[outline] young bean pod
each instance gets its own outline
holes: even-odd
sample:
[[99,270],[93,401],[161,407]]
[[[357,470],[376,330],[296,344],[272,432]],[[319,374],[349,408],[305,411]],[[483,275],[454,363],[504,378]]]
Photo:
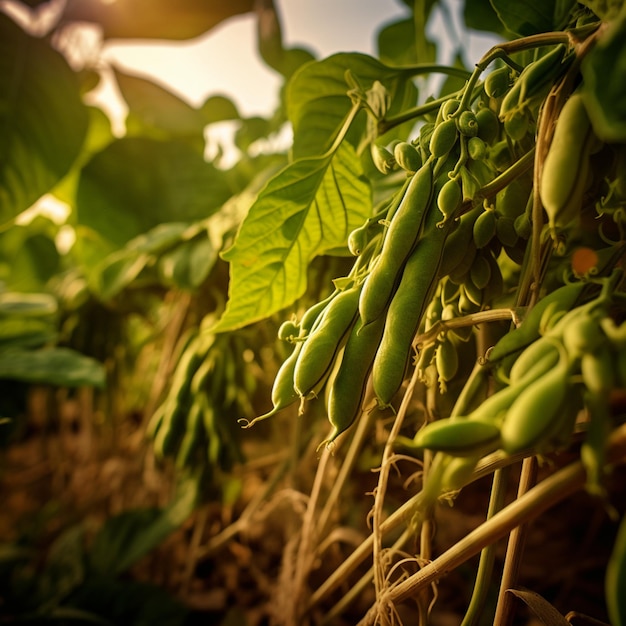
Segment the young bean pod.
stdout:
[[381,317],[373,323],[363,327],[357,323],[352,329],[347,341],[340,365],[329,389],[327,409],[329,421],[333,427],[333,431],[324,443],[329,444],[350,427],[358,416],[361,409],[369,376],[376,353],[382,336],[385,319]]
[[523,349],[540,337],[540,324],[545,313],[549,310],[553,316],[570,310],[580,297],[585,286],[581,281],[562,286],[538,300],[537,304],[530,309],[519,327],[511,331],[502,337],[488,353],[489,362],[496,362],[507,356]]
[[589,154],[596,141],[592,126],[581,93],[574,93],[566,102],[558,118],[552,140],[542,168],[539,191],[542,202],[547,214],[550,228],[553,233],[566,226],[576,218],[581,208],[583,192],[587,182],[589,167]]
[[304,343],[300,342],[295,347],[291,354],[284,360],[275,377],[271,392],[271,398],[273,407],[270,411],[251,420],[244,418],[238,420],[242,425],[243,428],[248,428],[260,421],[267,419],[297,401],[300,397],[294,387],[294,376],[295,366]]
[[379,318],[384,312],[392,297],[404,265],[420,236],[425,213],[430,203],[433,189],[433,178],[432,163],[427,161],[411,179],[401,203],[393,217],[384,239],[382,249],[376,262],[364,283],[359,302],[359,312],[364,326]]
[[382,407],[388,406],[402,384],[412,348],[412,342],[426,309],[434,294],[438,282],[440,266],[446,239],[450,229],[448,225],[438,226],[440,214],[433,205],[428,212],[423,235],[406,264],[397,290],[389,306],[383,336],[373,365],[372,376],[374,390]]
[[507,411],[501,427],[502,449],[509,454],[514,454],[523,450],[534,449],[539,451],[551,443],[551,439],[559,429],[561,423],[562,409],[571,385],[572,362],[560,346],[560,357],[557,365],[526,387]]
[[303,344],[296,361],[294,371],[294,387],[300,398],[305,398],[318,390],[330,373],[335,362],[335,358],[343,346],[350,330],[358,315],[358,304],[361,288],[361,284],[350,287],[338,294],[328,305],[324,311],[320,320]]
[[416,433],[413,442],[419,448],[424,448],[449,454],[453,456],[480,456],[495,451],[500,445],[500,428],[491,421],[483,421],[479,419],[465,418],[443,418],[430,423]]

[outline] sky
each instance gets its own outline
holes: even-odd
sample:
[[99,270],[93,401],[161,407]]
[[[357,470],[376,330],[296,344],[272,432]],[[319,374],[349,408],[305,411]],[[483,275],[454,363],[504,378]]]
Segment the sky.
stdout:
[[[182,42],[107,42],[102,57],[126,72],[151,77],[194,106],[200,106],[210,95],[223,94],[233,99],[243,117],[255,116],[268,117],[276,110],[282,78],[261,61],[257,49],[255,15],[248,14],[227,19],[202,37]],[[402,0],[275,0],[281,23],[284,45],[309,48],[320,59],[337,52],[361,52],[373,55],[377,54],[376,37],[381,27],[408,16],[409,10]],[[120,136],[124,131],[125,104],[115,93],[114,81],[104,81],[95,100],[112,116],[114,132]],[[463,33],[459,25],[458,10],[463,4],[460,0],[446,0],[457,32],[456,42],[462,37],[471,55],[470,62],[477,60],[494,42],[488,38]],[[217,151],[219,146],[235,158],[232,148],[233,127],[226,123],[209,127],[207,154]],[[436,14],[430,24],[430,36],[438,39],[443,35],[443,43],[450,42],[450,32]],[[444,46],[442,62],[452,62],[451,51],[447,59]]]
[[[108,44],[104,54],[105,58],[118,64],[122,69],[152,76],[181,95],[193,105],[199,105],[210,95],[222,93],[233,98],[243,116],[270,114],[275,109],[282,79],[259,59],[256,47],[255,16],[250,14],[225,20],[204,37],[185,42],[162,44]],[[376,33],[383,24],[407,15],[407,7],[399,0],[275,0],[281,19],[285,47],[299,46],[308,48],[320,58],[341,51],[356,51],[374,54]]]

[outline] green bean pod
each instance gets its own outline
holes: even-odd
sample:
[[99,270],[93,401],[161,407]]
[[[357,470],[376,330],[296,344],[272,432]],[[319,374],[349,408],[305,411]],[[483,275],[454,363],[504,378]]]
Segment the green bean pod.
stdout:
[[300,321],[300,331],[296,340],[301,342],[307,337],[322,315],[322,314],[330,303],[340,292],[336,290],[324,299],[310,306],[304,313]]
[[571,309],[580,297],[585,286],[581,281],[562,286],[540,299],[529,311],[519,327],[509,332],[498,341],[488,353],[487,357],[489,361],[494,363],[507,356],[523,349],[540,337],[540,324],[545,313],[549,310],[554,315]]
[[478,136],[474,136],[469,139],[467,144],[468,154],[470,158],[475,161],[481,161],[486,158],[487,154],[487,149],[486,142]]
[[478,136],[478,124],[475,113],[470,110],[464,110],[457,119],[457,127],[460,133],[469,138]]
[[477,137],[483,140],[486,144],[490,144],[499,138],[501,124],[496,114],[490,109],[485,107],[476,112],[476,118],[478,126],[478,132]]
[[433,296],[438,283],[440,266],[446,239],[450,229],[447,224],[442,227],[438,226],[440,214],[433,205],[428,212],[423,235],[407,262],[396,292],[390,303],[382,339],[374,363],[372,373],[373,386],[380,405],[384,407],[389,405],[402,384],[412,348],[412,342],[420,324],[424,313]]
[[469,482],[476,466],[483,454],[476,455],[468,454],[464,456],[454,456],[450,455],[450,459],[446,462],[440,482],[441,494],[459,491]]
[[300,398],[304,398],[316,392],[330,373],[337,355],[343,346],[350,330],[356,320],[358,313],[358,306],[361,284],[350,287],[338,294],[326,307],[319,321],[303,344],[297,358],[294,370],[294,387]]
[[580,455],[587,474],[586,487],[589,493],[599,495],[605,495],[604,479],[607,473],[606,452],[607,441],[612,427],[612,419],[609,405],[610,401],[610,392],[614,377],[612,369],[612,355],[606,349],[602,354],[594,355],[593,362],[581,363],[581,368],[586,390],[583,397],[589,417],[585,439],[581,446]]
[[445,219],[453,218],[462,201],[462,189],[457,179],[450,179],[442,187],[437,197],[437,205],[442,214]]
[[510,86],[510,69],[506,66],[501,68],[497,68],[487,75],[484,81],[484,90],[488,97],[493,98],[499,98],[505,95]]
[[441,268],[441,276],[447,276],[459,268],[464,271],[470,268],[465,265],[466,257],[466,253],[469,247],[473,247],[473,229],[474,223],[478,216],[482,211],[482,207],[477,207],[469,212],[462,215],[457,221],[456,227],[450,234],[446,241],[444,253]]
[[532,371],[543,364],[546,364],[546,370],[554,366],[558,363],[560,356],[560,351],[559,346],[556,341],[548,337],[541,337],[525,348],[512,364],[509,374],[509,380],[512,385],[518,384],[523,379]]
[[413,173],[418,171],[422,164],[421,156],[416,146],[408,142],[400,142],[394,146],[394,157],[399,166],[406,171]]
[[553,82],[558,75],[567,68],[568,64],[564,63],[566,48],[564,44],[559,44],[551,51],[529,64],[523,69],[512,88],[506,94],[502,102],[500,110],[500,118],[504,119],[514,114],[529,103],[532,99],[541,95]]
[[277,332],[277,336],[279,340],[291,343],[293,343],[300,332],[300,325],[293,320],[286,320],[282,322]]
[[436,349],[435,360],[441,393],[445,392],[447,385],[445,385],[456,376],[459,366],[459,358],[457,348],[450,336],[446,336],[439,344]]
[[275,377],[271,392],[271,398],[273,407],[270,411],[251,420],[244,418],[238,420],[242,425],[243,428],[248,428],[258,422],[273,416],[281,410],[289,406],[301,398],[294,388],[294,376],[295,366],[300,352],[304,343],[297,343],[291,354],[284,360]]
[[500,428],[491,421],[483,421],[479,419],[463,418],[443,418],[430,423],[416,433],[413,442],[417,447],[429,449],[433,451],[442,452],[455,456],[470,456],[483,455],[495,451],[500,445]]
[[522,375],[509,385],[500,389],[484,400],[477,408],[472,411],[468,418],[478,419],[485,421],[491,421],[498,424],[502,421],[503,417],[523,391],[548,372],[552,370],[558,359],[554,360],[551,356],[542,358],[530,365]]
[[474,243],[477,249],[480,249],[486,246],[496,234],[496,215],[494,210],[487,209],[482,212],[475,221],[473,229],[473,235]]
[[363,327],[357,324],[352,329],[346,343],[340,366],[330,386],[327,405],[328,419],[333,427],[333,431],[324,443],[329,444],[352,425],[360,412],[373,362],[382,336],[385,319],[381,317],[373,323]]
[[502,449],[509,454],[514,454],[523,450],[531,449],[540,450],[551,443],[551,439],[558,430],[561,423],[562,409],[571,386],[572,362],[561,347],[561,355],[558,364],[525,388],[506,413],[501,428]]
[[176,456],[175,464],[178,469],[193,466],[194,454],[203,440],[202,434],[203,430],[202,406],[198,403],[194,403],[189,412],[187,419],[187,427]]
[[577,316],[563,329],[563,343],[569,355],[573,358],[580,358],[584,359],[586,355],[593,359],[597,350],[601,347],[607,348],[603,345],[607,340],[595,316],[589,314]]
[[426,162],[412,178],[401,202],[391,221],[389,228],[385,236],[379,257],[364,283],[359,302],[359,312],[364,326],[374,321],[383,314],[393,295],[403,268],[421,233],[424,217],[433,193],[433,172],[431,162]]
[[436,126],[430,139],[429,146],[429,150],[432,156],[436,158],[445,157],[452,149],[457,141],[458,135],[457,125],[455,119],[447,119]]
[[557,120],[553,137],[542,168],[539,190],[541,200],[548,216],[549,227],[553,232],[566,226],[576,218],[582,204],[583,191],[587,183],[589,167],[589,153],[596,141],[591,122],[584,103],[582,94],[576,92],[567,100]]

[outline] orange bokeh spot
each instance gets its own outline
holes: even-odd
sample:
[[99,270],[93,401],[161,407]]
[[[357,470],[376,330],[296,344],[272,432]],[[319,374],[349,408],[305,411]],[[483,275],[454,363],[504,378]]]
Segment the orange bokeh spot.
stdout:
[[587,247],[579,247],[572,253],[571,260],[572,269],[577,276],[584,276],[588,274],[593,270],[597,268],[599,258],[596,251]]

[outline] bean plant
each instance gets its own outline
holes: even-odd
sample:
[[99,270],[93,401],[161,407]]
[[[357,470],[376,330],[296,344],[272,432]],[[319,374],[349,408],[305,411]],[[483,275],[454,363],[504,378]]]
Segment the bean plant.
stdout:
[[[122,404],[110,390],[134,387],[119,374],[132,369],[141,401],[141,440],[148,465],[175,476],[179,495],[144,528],[138,521],[114,522],[96,537],[89,568],[118,576],[187,521],[193,528],[185,558],[186,594],[206,563],[247,562],[264,599],[246,617],[250,625],[445,624],[451,615],[464,626],[521,624],[531,614],[543,624],[626,624],[626,512],[621,498],[626,454],[626,289],[624,275],[626,240],[626,5],[618,0],[466,0],[458,6],[465,29],[494,34],[486,49],[442,60],[429,36],[433,15],[454,31],[453,2],[406,2],[407,18],[380,27],[377,56],[345,51],[319,60],[306,49],[284,47],[274,3],[182,3],[154,0],[163,22],[127,20],[122,4],[67,0],[49,37],[36,37],[0,13],[0,50],[21,64],[0,64],[0,79],[17,87],[1,100],[0,117],[6,132],[0,164],[2,379],[66,386],[96,385],[110,401],[104,413]],[[107,69],[129,107],[125,136],[115,137],[98,107],[83,102],[102,68],[85,60],[70,67],[72,24],[93,21],[107,38],[194,38],[235,14],[256,12],[260,54],[285,82],[273,118],[245,117],[221,94],[194,108],[155,83],[112,66]],[[533,524],[582,494],[590,508],[587,521],[609,520],[611,551],[602,562],[602,605],[593,616],[540,595],[522,575]],[[59,231],[41,216],[24,226],[17,218],[46,192],[67,203],[75,241],[65,256],[50,243]],[[239,161],[230,169],[205,154],[204,130],[223,121],[235,122]],[[81,564],[80,576],[52,600],[47,577],[41,612],[76,598],[90,571]],[[120,368],[120,344],[137,356],[149,345],[153,377],[139,367]],[[481,509],[451,539],[449,519],[469,498]],[[286,124],[293,132],[288,151],[271,143]],[[550,575],[561,576],[560,563],[545,563]],[[31,254],[45,269],[29,271]],[[266,544],[279,552],[267,563]],[[16,330],[16,311],[28,320]],[[222,624],[242,617],[233,609]],[[21,3],[39,9],[45,0]],[[557,519],[564,533],[570,520]]]
[[[617,519],[623,512],[606,487],[625,450],[623,414],[616,401],[626,387],[626,326],[624,320],[624,103],[607,95],[623,79],[617,66],[604,65],[613,54],[622,54],[626,15],[620,3],[600,8],[599,3],[554,4],[554,19],[519,22],[513,11],[494,3],[510,37],[485,52],[467,73],[454,67],[418,64],[395,67],[355,55],[340,55],[301,68],[288,85],[287,102],[294,129],[293,161],[268,182],[249,211],[226,258],[231,266],[230,300],[214,332],[222,332],[251,321],[252,297],[267,306],[255,308],[255,318],[282,309],[286,299],[299,295],[298,265],[330,236],[354,258],[347,272],[332,278],[324,297],[300,313],[288,313],[278,335],[289,349],[272,387],[273,409],[263,415],[242,417],[242,426],[250,428],[294,404],[300,421],[323,412],[330,428],[317,442],[319,465],[295,551],[287,601],[277,623],[305,623],[346,580],[350,585],[321,620],[330,624],[371,588],[371,607],[363,613],[358,624],[400,624],[403,602],[416,606],[418,623],[427,625],[437,600],[436,587],[446,575],[481,554],[462,624],[510,623],[521,599],[537,612],[548,602],[519,586],[515,571],[524,557],[523,540],[527,523],[577,490],[587,490]],[[370,533],[327,579],[311,586],[314,557],[334,523],[332,515],[360,452],[378,422],[385,439],[375,465],[378,479],[370,497]],[[486,520],[441,554],[432,549],[437,509],[485,475],[492,479]],[[606,608],[612,624],[625,623],[623,529],[606,570]],[[402,454],[419,466],[418,487],[401,503],[387,503],[389,480]],[[331,97],[302,101],[300,90],[313,87],[327,68],[336,83],[335,99],[343,92],[343,113],[317,126]],[[407,96],[409,89],[438,73],[454,78],[442,92]],[[567,450],[575,450],[574,460],[538,481],[537,466]],[[522,463],[516,500],[507,504],[504,498],[512,467]],[[338,478],[329,492],[319,490],[331,464],[338,464]],[[509,536],[502,572],[494,564],[495,545]],[[487,590],[500,579],[495,607],[487,602]]]

